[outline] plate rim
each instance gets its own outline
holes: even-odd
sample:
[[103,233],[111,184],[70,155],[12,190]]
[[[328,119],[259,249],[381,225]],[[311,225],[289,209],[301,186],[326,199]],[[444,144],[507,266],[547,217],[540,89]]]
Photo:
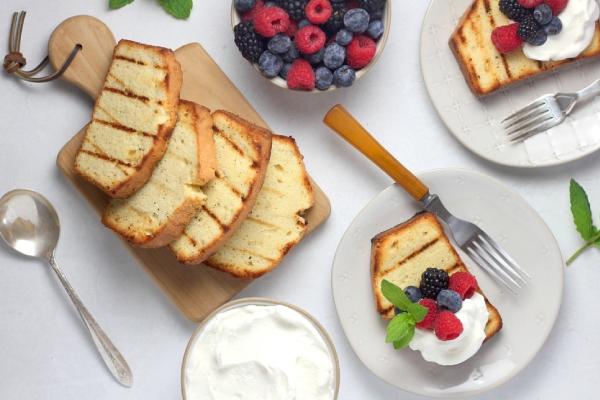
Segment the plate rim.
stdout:
[[[563,160],[555,160],[538,164],[527,163],[523,164],[516,162],[505,162],[498,159],[491,158],[476,148],[469,146],[466,141],[451,128],[444,113],[442,112],[433,98],[433,90],[429,83],[423,66],[424,62],[424,38],[426,27],[426,23],[434,7],[436,0],[430,0],[425,13],[421,24],[421,28],[419,36],[419,66],[421,74],[430,103],[433,107],[437,115],[443,123],[447,130],[463,147],[484,160],[491,163],[508,167],[528,170],[535,169],[549,168],[577,161],[592,155],[600,151],[600,146],[590,152],[571,158]],[[522,142],[520,145],[524,145]]]
[[375,373],[358,353],[353,344],[349,339],[346,331],[346,327],[341,318],[335,293],[334,274],[336,262],[338,258],[340,247],[347,236],[351,227],[359,216],[363,214],[381,194],[398,186],[397,182],[390,184],[373,196],[356,214],[345,230],[336,248],[332,264],[330,277],[331,285],[331,291],[337,317],[346,340],[355,355],[368,370],[379,379],[394,387],[412,394],[437,398],[455,399],[475,396],[495,389],[509,382],[529,366],[542,350],[554,329],[563,305],[565,278],[565,265],[564,256],[555,235],[537,211],[519,193],[496,178],[478,171],[465,168],[451,168],[439,168],[422,171],[416,174],[419,179],[425,180],[424,177],[448,172],[474,175],[489,180],[496,185],[498,185],[522,201],[539,221],[543,227],[553,238],[552,243],[560,256],[562,263],[562,271],[560,275],[560,286],[558,307],[551,315],[552,324],[540,342],[539,348],[523,363],[501,379],[486,387],[467,393],[454,393],[450,394],[438,393],[434,394],[402,387],[397,384]]

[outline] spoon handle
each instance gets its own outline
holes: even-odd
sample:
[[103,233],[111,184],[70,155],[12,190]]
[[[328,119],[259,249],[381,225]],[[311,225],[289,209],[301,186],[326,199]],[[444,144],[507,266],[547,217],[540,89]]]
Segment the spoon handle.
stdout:
[[72,301],[89,332],[95,345],[106,365],[114,377],[123,385],[127,387],[132,387],[133,379],[132,373],[126,361],[86,308],[67,279],[63,272],[56,263],[54,256],[50,256],[49,262],[61,283]]

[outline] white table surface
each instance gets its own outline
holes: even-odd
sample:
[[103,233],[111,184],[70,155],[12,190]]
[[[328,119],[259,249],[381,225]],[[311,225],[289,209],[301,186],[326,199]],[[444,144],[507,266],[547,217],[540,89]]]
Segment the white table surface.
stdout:
[[[369,74],[349,90],[315,96],[281,90],[260,77],[236,52],[229,22],[229,0],[196,0],[190,20],[178,21],[163,12],[155,0],[140,0],[118,11],[109,11],[106,0],[27,0],[2,0],[0,6],[0,34],[3,52],[12,11],[27,10],[22,50],[33,67],[45,54],[47,41],[54,27],[67,17],[89,13],[105,21],[117,36],[174,48],[192,41],[200,42],[276,131],[296,136],[311,174],[329,196],[334,207],[330,220],[296,249],[275,272],[255,282],[238,297],[265,296],[294,303],[315,315],[332,334],[342,363],[341,400],[386,399],[418,399],[379,380],[360,363],[343,335],[333,304],[330,286],[330,267],[337,243],[351,220],[367,201],[389,184],[391,180],[328,130],[320,121],[327,110],[336,103],[343,103],[387,148],[414,171],[448,167],[472,168],[495,176],[524,196],[550,226],[566,255],[581,244],[572,224],[568,201],[568,180],[573,175],[589,192],[596,217],[600,216],[599,156],[547,170],[520,170],[494,166],[469,153],[448,133],[433,110],[423,84],[418,59],[420,27],[427,1],[395,1],[392,30],[385,54]],[[136,378],[132,389],[121,388],[108,374],[62,288],[46,266],[10,253],[4,245],[0,248],[0,399],[180,399],[180,365],[186,342],[194,329],[139,267],[118,239],[102,225],[83,199],[61,175],[55,165],[56,152],[90,119],[91,100],[66,83],[34,84],[22,83],[1,73],[0,80],[0,193],[17,188],[30,188],[44,193],[59,210],[63,230],[57,259],[86,304],[128,360]],[[556,327],[538,357],[516,378],[480,399],[559,399],[576,394],[580,400],[597,398],[597,380],[600,369],[600,304],[597,293],[600,276],[600,252],[592,249],[567,271],[564,303]]]

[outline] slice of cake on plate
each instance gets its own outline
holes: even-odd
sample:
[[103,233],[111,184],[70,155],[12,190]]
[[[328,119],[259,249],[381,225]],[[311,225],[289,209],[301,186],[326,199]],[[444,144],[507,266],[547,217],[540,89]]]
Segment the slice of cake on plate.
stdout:
[[377,310],[382,317],[389,320],[402,313],[387,299],[382,290],[382,282],[386,281],[396,286],[404,292],[411,302],[420,304],[428,310],[423,320],[417,323],[414,335],[408,344],[415,350],[419,350],[426,360],[445,365],[454,365],[465,361],[476,353],[484,341],[488,340],[498,333],[502,326],[502,320],[498,311],[488,300],[478,287],[476,279],[469,271],[453,247],[436,217],[430,213],[420,213],[408,221],[375,236],[372,240],[371,269],[372,284]]
[[460,21],[449,42],[450,46],[473,93],[478,96],[487,95],[507,86],[545,73],[576,62],[600,56],[600,10],[596,0],[474,0]]

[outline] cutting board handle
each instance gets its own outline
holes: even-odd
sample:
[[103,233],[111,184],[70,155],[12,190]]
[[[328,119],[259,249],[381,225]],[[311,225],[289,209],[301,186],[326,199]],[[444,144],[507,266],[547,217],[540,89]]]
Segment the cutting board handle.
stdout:
[[55,70],[60,68],[74,47],[79,44],[83,49],[77,54],[74,60],[62,76],[62,78],[74,84],[90,96],[95,99],[101,91],[111,60],[116,41],[110,29],[101,21],[94,17],[82,15],[69,18],[56,27],[50,38],[48,46],[49,60]]

